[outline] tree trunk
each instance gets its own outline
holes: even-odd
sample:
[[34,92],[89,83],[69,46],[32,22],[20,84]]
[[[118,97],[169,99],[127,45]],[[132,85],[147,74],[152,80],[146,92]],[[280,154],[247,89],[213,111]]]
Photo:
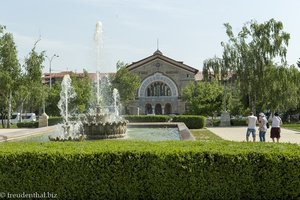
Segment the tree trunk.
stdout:
[[254,95],[254,98],[252,102],[252,110],[255,116],[256,114],[256,95]]
[[19,122],[20,122],[24,121],[22,119],[23,109],[24,105],[24,101],[22,101],[21,106],[20,113],[20,117]]
[[9,94],[8,109],[7,125],[7,128],[10,128],[11,126],[11,119],[12,105],[12,91],[10,90]]
[[1,113],[2,118],[1,122],[2,124],[2,128],[5,128],[5,124],[4,121],[5,117],[4,113]]

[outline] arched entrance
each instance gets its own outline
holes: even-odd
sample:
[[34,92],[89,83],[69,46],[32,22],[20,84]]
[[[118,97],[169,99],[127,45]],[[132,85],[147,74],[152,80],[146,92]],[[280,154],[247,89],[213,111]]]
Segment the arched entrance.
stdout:
[[152,105],[148,103],[148,104],[145,105],[145,114],[152,114]]
[[170,103],[166,103],[168,104],[165,104],[165,108],[164,109],[166,115],[167,113],[167,115],[172,113],[172,108]]
[[162,109],[161,104],[156,104],[155,107],[155,114],[157,115],[161,115],[162,113]]

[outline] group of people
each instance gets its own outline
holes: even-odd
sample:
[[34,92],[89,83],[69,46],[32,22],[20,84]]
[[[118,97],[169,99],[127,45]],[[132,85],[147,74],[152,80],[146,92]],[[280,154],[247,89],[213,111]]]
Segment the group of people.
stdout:
[[[248,126],[246,134],[246,140],[248,143],[250,134],[252,134],[253,142],[255,142],[256,138],[256,127],[257,123],[259,127],[258,129],[259,133],[259,138],[261,142],[266,142],[265,137],[268,127],[269,129],[268,123],[269,123],[264,113],[260,113],[259,116],[259,118],[255,117],[253,112],[251,112],[247,119]],[[275,113],[273,117],[271,115],[269,119],[269,121],[273,124],[271,125],[270,138],[271,138],[274,143],[276,137],[276,141],[279,142],[281,130],[280,127],[281,124],[282,126],[282,121],[278,114],[279,113]]]

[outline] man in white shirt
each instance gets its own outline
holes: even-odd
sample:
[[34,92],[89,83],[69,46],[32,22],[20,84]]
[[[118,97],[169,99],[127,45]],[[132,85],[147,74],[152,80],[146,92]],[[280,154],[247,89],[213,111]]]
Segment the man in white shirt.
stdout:
[[277,140],[277,142],[279,142],[281,130],[280,127],[281,124],[282,126],[282,121],[277,112],[274,115],[273,119],[272,117],[272,125],[270,137],[271,137],[273,142],[275,142],[275,139],[274,138],[278,139]]
[[246,140],[248,143],[249,139],[250,133],[252,133],[253,141],[254,142],[255,142],[256,130],[257,118],[258,117],[254,116],[253,112],[251,112],[247,119],[248,126],[246,134]]

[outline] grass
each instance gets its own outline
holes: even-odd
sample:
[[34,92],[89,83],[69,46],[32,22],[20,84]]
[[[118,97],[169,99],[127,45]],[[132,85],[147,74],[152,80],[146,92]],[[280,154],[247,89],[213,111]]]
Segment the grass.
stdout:
[[223,140],[222,138],[216,135],[210,131],[205,128],[201,129],[190,129],[191,132],[195,138],[197,140],[214,141],[219,141]]
[[300,131],[300,123],[293,123],[291,124],[283,124],[282,127],[288,129],[299,131]]
[[[18,128],[16,124],[12,124],[10,128]],[[4,129],[1,123],[0,125],[0,129]]]

